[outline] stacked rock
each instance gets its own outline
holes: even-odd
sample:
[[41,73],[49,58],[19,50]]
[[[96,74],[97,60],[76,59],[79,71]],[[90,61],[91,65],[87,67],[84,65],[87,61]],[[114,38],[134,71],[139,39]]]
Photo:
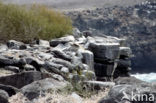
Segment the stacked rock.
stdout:
[[88,49],[93,52],[94,56],[94,68],[97,79],[98,80],[110,80],[114,77],[116,78],[120,76],[128,76],[130,68],[131,63],[130,62],[129,58],[131,55],[131,49],[128,47],[126,47],[125,42],[127,40],[123,39],[120,39],[115,37],[103,36],[91,36],[93,37],[88,36],[87,39],[88,43],[86,45],[87,49]]
[[117,76],[124,77],[130,76],[129,73],[131,69],[131,62],[130,58],[132,54],[131,49],[128,47],[122,47],[118,48],[120,49],[120,56],[117,67],[114,74],[114,78],[115,78],[119,77]]

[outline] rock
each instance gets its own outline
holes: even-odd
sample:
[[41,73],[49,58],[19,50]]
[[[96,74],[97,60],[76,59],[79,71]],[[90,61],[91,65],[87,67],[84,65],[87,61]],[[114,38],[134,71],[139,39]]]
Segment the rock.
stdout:
[[129,85],[125,84],[127,85],[117,85],[112,88],[109,92],[107,98],[104,99],[99,102],[100,103],[106,103],[105,101],[111,100],[111,102],[109,103],[124,103],[123,101],[127,100],[128,101],[132,101],[129,103],[141,103],[139,102],[144,103],[149,103],[149,102],[153,103],[155,102],[155,98],[154,97],[156,96],[155,89],[154,89],[151,87],[144,87],[136,85]]
[[45,73],[35,72],[25,72],[21,73],[8,76],[2,77],[0,77],[0,84],[8,85],[11,86],[15,87],[19,89],[26,85],[27,85],[37,80],[39,80],[49,77],[49,75]]
[[0,49],[1,47],[0,52],[1,52],[5,51],[9,48],[5,45],[0,44]]
[[58,50],[54,49],[56,50],[52,50],[52,55],[53,53],[54,57],[63,59],[64,60],[71,61],[72,60],[71,56],[70,56],[66,54],[62,51]]
[[5,70],[14,71],[12,72],[19,73],[20,72],[19,67],[13,66],[5,66]]
[[116,79],[113,81],[117,84],[116,85],[126,84],[131,85],[135,84],[138,85],[148,85],[150,83],[147,83],[138,79],[134,77],[120,77]]
[[76,38],[78,38],[82,36],[81,31],[80,33],[79,29],[75,28],[73,28],[73,36]]
[[36,71],[35,67],[31,65],[27,64],[24,66],[24,70],[29,71]]
[[24,43],[13,40],[9,40],[7,43],[8,48],[13,49],[18,49],[22,50],[27,48],[27,47]]
[[96,76],[99,77],[108,77],[106,76],[111,77],[113,75],[114,65],[114,63],[107,64],[95,63],[95,68],[94,66]]
[[8,57],[0,56],[0,66],[2,66],[2,67],[11,65],[12,66],[17,66],[21,65],[20,60],[21,59],[15,58],[9,57],[11,58]]
[[14,87],[6,85],[0,84],[0,90],[3,90],[7,92],[9,96],[10,97],[14,95],[18,92],[20,91],[20,90]]
[[7,92],[3,91],[5,90],[0,90],[0,103],[9,103],[8,100],[9,96],[8,96]]
[[38,45],[46,47],[50,47],[50,45],[49,41],[43,40],[38,40],[37,43]]
[[95,80],[96,76],[94,71],[88,70],[82,70],[82,74],[85,76],[86,80]]
[[95,81],[86,81],[83,83],[87,84],[87,85],[99,90],[107,88],[110,88],[116,85],[115,84],[114,82],[109,82]]
[[71,62],[63,60],[64,59],[54,58],[52,60],[53,64],[54,63],[62,65],[66,67],[71,71],[74,69],[74,66]]
[[120,57],[124,56],[125,57],[130,57],[132,54],[132,52],[130,48],[128,47],[120,47]]
[[49,90],[53,91],[60,90],[66,87],[68,83],[66,82],[61,82],[56,80],[52,78],[47,78],[42,80],[36,81],[28,85],[24,86],[21,90],[24,95],[30,100],[31,100],[40,96],[41,95],[45,95],[43,94]]
[[127,59],[119,59],[118,64],[119,69],[120,68],[124,68],[125,67],[126,68],[131,67],[131,60]]
[[89,47],[89,51],[90,50],[94,53],[94,57],[96,58],[107,59],[113,60],[118,58],[119,56],[119,44],[118,43],[112,44],[114,43],[106,43],[108,44],[104,43],[90,43]]
[[32,57],[26,57],[25,59],[27,64],[29,64],[35,67],[37,71],[40,71],[40,68],[44,65],[44,61],[39,60],[38,58]]
[[72,98],[78,102],[76,103],[82,103],[82,99],[79,95],[74,92],[71,94],[71,96]]
[[82,58],[82,62],[88,65],[89,69],[93,71],[94,71],[94,57],[93,53],[87,50],[80,49],[79,51],[80,55],[81,53],[83,57]]
[[65,36],[67,37],[58,38],[60,39],[55,39],[50,41],[50,46],[54,47],[58,45],[59,44],[65,44],[69,42],[74,42],[75,40],[76,39],[72,36]]
[[6,99],[8,99],[9,96],[7,92],[3,90],[0,90],[0,96]]
[[88,42],[87,46],[88,44],[88,49],[93,52],[95,58],[108,59],[113,60],[118,58],[119,56],[119,45],[120,47],[119,40],[117,38],[105,37],[88,37]]
[[69,73],[69,69],[65,67],[62,67],[61,70],[61,72],[65,73]]
[[[133,102],[131,103],[141,103],[139,102],[144,103],[155,103],[154,101],[156,101],[155,97],[156,95],[156,87],[152,84],[139,80],[134,77],[121,77],[117,79],[116,78],[115,83],[116,85],[109,91],[108,96],[102,99],[99,103],[108,103],[105,101],[110,101],[110,103],[119,103],[117,102],[125,103],[122,101],[127,100],[132,102],[129,103]],[[150,102],[149,100],[153,100]]]

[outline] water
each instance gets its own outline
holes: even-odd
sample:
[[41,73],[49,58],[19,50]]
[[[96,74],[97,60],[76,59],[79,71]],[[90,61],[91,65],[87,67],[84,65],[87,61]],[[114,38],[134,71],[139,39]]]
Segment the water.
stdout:
[[135,77],[138,79],[143,80],[141,81],[152,82],[156,82],[156,73],[153,73],[141,74],[138,73],[136,74],[131,75]]

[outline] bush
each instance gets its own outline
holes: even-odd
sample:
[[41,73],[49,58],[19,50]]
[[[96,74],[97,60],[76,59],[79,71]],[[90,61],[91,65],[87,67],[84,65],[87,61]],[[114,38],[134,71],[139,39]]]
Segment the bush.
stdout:
[[58,12],[51,10],[43,6],[39,6],[33,5],[32,7],[28,8],[15,5],[11,4],[4,4],[0,3],[0,41],[6,41],[12,39],[25,42],[29,42],[35,38],[48,40],[53,38],[57,38],[66,35],[64,34],[69,34],[72,30],[72,25],[71,20],[62,14]]

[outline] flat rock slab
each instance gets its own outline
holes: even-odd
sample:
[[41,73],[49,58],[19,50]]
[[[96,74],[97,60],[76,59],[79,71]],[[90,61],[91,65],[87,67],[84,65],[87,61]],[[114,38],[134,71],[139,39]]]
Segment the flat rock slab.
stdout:
[[43,93],[49,90],[50,91],[54,91],[56,90],[65,88],[67,86],[68,82],[64,81],[63,83],[63,81],[59,81],[52,78],[47,78],[42,80],[36,81],[28,85],[24,86],[21,90],[21,91],[27,98],[31,100],[38,97],[43,94],[45,94]]
[[2,77],[0,77],[0,84],[9,85],[15,87],[19,89],[26,85],[27,85],[37,80],[39,80],[49,77],[49,75],[44,73],[38,72],[24,72],[22,73],[16,74],[8,76]]
[[83,82],[91,86],[100,88],[101,89],[105,89],[107,87],[112,87],[116,84],[113,82],[108,82],[94,81],[85,81],[87,82]]

